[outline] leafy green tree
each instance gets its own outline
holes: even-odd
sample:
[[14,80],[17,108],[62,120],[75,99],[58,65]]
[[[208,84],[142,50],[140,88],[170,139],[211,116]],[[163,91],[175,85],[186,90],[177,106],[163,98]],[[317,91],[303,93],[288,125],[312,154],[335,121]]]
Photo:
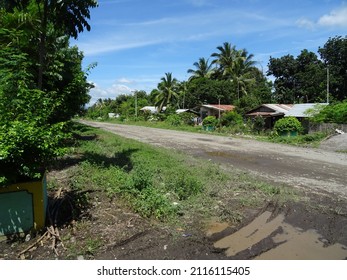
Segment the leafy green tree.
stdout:
[[[59,19],[58,17],[58,8],[52,8],[54,5],[58,5],[57,1],[28,0],[26,5],[14,5],[10,13],[4,9],[0,9],[1,17],[0,17],[0,45],[4,46],[10,44],[10,45],[16,45],[22,52],[27,54],[27,60],[30,60],[31,63],[30,69],[28,69],[36,81],[37,81],[35,86],[38,89],[50,94],[52,98],[56,100],[56,106],[53,107],[56,109],[55,114],[51,115],[50,123],[59,122],[63,120],[67,120],[77,113],[79,113],[83,107],[89,100],[88,90],[92,87],[87,81],[86,75],[88,74],[81,69],[83,56],[76,47],[69,47],[69,36],[78,36],[73,30],[68,30],[60,25],[55,24]],[[63,5],[69,5],[76,11],[70,12],[76,15],[76,17],[89,17],[89,10],[87,11],[86,10],[91,4],[90,1],[85,1],[85,6],[83,6],[83,1],[75,1],[76,5],[74,4],[74,1],[58,1],[58,2],[64,2]],[[91,27],[85,22],[87,20],[80,18],[81,23],[75,22],[76,25],[81,32],[83,30],[81,25],[88,29]],[[44,16],[43,14],[44,12],[43,5],[53,5],[51,8],[55,11]],[[49,21],[48,19],[43,33],[42,22],[44,17],[50,16]],[[59,13],[60,16],[63,16],[61,11]],[[15,34],[8,37],[8,34]],[[47,14],[49,10],[47,6]],[[79,8],[81,8],[81,11],[78,11]],[[69,23],[70,26],[72,22]]]
[[325,66],[329,68],[329,83],[331,98],[337,101],[344,101],[347,97],[347,37],[337,36],[329,39],[323,47],[319,48],[318,52],[324,62]]
[[275,78],[274,84],[275,92],[275,101],[278,103],[288,104],[293,103],[296,97],[295,94],[295,90],[296,84],[295,75],[297,67],[295,58],[291,55],[287,55],[280,58],[274,58],[270,57],[268,68],[268,75],[273,75]]
[[86,74],[80,69],[83,57],[77,48],[70,48],[68,42],[69,36],[76,37],[77,33],[90,28],[85,18],[89,18],[89,8],[94,6],[95,1],[63,1],[31,0],[27,1],[0,2],[0,136],[0,183],[5,184],[25,178],[36,178],[41,175],[47,163],[62,152],[63,141],[66,136],[65,132],[65,121],[78,112],[89,99],[88,92],[90,86],[86,80]]
[[4,47],[0,49],[0,146],[0,185],[4,185],[19,181],[24,178],[37,178],[41,176],[47,162],[51,161],[55,157],[62,154],[62,141],[66,136],[64,132],[65,123],[56,123],[51,126],[48,122],[56,102],[50,98],[48,94],[32,87],[35,83],[32,75],[29,70],[31,65],[27,58],[27,55],[16,48],[12,46],[10,47]]
[[233,104],[233,101],[236,100],[235,92],[235,88],[233,84],[229,81],[223,80],[213,80],[205,78],[197,78],[190,81],[187,85],[187,93],[185,99],[186,108],[194,108],[203,104],[218,104],[220,100],[221,104]]
[[321,102],[325,101],[326,91],[326,77],[325,73],[324,64],[318,58],[316,54],[305,49],[301,51],[300,55],[296,59],[296,65],[297,69],[296,71],[295,78],[296,82],[295,93],[300,102],[306,103]]

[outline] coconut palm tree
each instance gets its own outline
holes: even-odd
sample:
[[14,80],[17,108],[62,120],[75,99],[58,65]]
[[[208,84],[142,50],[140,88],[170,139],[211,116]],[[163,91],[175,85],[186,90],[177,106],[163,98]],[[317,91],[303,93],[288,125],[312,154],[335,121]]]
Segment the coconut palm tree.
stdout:
[[177,87],[178,82],[177,79],[172,77],[172,73],[165,73],[165,77],[161,77],[161,81],[158,85],[158,91],[156,92],[155,101],[155,106],[157,106],[158,110],[158,112],[161,112],[162,108],[173,102],[173,99],[177,99],[178,98]]
[[217,65],[217,70],[223,79],[230,79],[233,72],[234,65],[237,54],[237,52],[236,47],[227,42],[223,42],[223,46],[219,46],[216,48],[220,51],[216,53],[214,53],[210,56],[215,58],[212,62],[212,63]]
[[240,96],[240,93],[247,94],[247,85],[255,81],[254,77],[252,77],[252,75],[251,71],[255,65],[255,61],[252,60],[253,56],[253,54],[248,54],[247,49],[237,50],[236,52],[234,60],[233,67],[231,75],[231,81],[234,82],[237,89],[237,95],[239,100]]
[[193,64],[196,69],[188,69],[187,73],[191,74],[193,75],[189,78],[191,79],[196,78],[210,78],[213,71],[212,69],[213,63],[209,63],[209,59],[206,60],[205,58],[199,58],[199,61]]

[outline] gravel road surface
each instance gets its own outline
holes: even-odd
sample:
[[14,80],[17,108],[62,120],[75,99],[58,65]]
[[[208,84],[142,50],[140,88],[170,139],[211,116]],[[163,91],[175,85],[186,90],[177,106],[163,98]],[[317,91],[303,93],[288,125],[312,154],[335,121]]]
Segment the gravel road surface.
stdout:
[[156,146],[173,149],[198,157],[218,163],[226,170],[236,168],[255,174],[269,181],[277,183],[281,183],[301,188],[308,188],[313,192],[323,192],[334,193],[347,199],[347,153],[338,153],[322,149],[304,148],[231,137],[177,131],[153,128],[86,121],[82,120],[81,123],[100,128],[124,137],[133,139]]

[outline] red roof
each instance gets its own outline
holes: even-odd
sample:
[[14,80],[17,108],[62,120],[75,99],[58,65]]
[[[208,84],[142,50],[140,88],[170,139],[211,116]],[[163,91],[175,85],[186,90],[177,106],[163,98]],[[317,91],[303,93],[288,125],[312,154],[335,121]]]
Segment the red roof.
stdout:
[[235,109],[235,106],[231,105],[224,105],[220,104],[222,105],[216,104],[210,104],[208,105],[203,105],[203,107],[212,108],[217,109],[215,110],[227,111],[231,111]]

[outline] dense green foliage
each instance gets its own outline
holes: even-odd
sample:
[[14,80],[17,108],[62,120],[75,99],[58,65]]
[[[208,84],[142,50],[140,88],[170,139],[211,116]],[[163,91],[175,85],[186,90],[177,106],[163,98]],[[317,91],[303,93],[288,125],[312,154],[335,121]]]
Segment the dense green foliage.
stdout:
[[340,102],[326,106],[316,114],[313,114],[312,120],[313,122],[322,123],[332,123],[343,124],[347,124],[347,100],[343,102]]
[[279,58],[270,58],[268,74],[275,76],[274,88],[275,86],[274,99],[277,103],[304,103],[325,102],[327,99],[327,84],[329,81],[329,99],[335,101],[342,101],[347,98],[347,37],[338,37],[330,38],[323,47],[319,48],[320,59],[316,54],[305,49],[295,58],[289,54]]
[[242,116],[235,111],[229,111],[231,112],[224,113],[221,117],[221,118],[220,122],[222,126],[238,126],[243,125],[243,120]]
[[342,101],[347,99],[347,34],[345,37],[337,36],[328,40],[323,47],[318,50],[319,53],[327,68],[329,68],[329,87],[330,99],[334,101]]
[[294,117],[286,117],[281,119],[280,119],[276,122],[274,126],[274,130],[279,134],[287,132],[295,131],[300,132],[302,131],[302,126],[298,119]]
[[90,27],[86,20],[89,16],[89,8],[96,6],[96,1],[67,1],[29,0],[27,1],[14,1],[10,4],[5,1],[0,2],[0,148],[0,185],[6,184],[26,178],[38,178],[45,169],[47,162],[63,153],[63,140],[67,137],[66,130],[67,126],[65,122],[81,110],[89,100],[88,90],[91,86],[87,83],[86,74],[81,68],[83,56],[76,47],[69,47],[69,37],[77,37],[78,33]]
[[204,126],[216,126],[218,122],[218,119],[214,116],[206,116],[208,117],[204,118],[203,123]]

